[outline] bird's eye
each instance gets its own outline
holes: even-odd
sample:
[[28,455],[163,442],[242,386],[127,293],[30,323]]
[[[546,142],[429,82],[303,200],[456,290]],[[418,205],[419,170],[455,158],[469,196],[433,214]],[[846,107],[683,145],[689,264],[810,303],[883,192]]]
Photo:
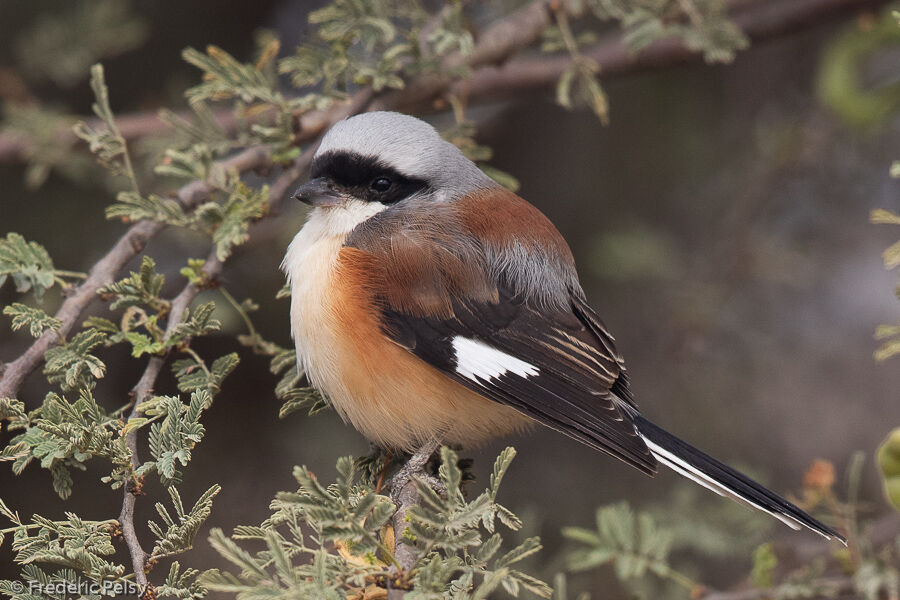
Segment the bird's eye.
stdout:
[[370,187],[373,191],[380,192],[385,192],[390,188],[392,184],[391,180],[385,177],[377,177],[370,183]]

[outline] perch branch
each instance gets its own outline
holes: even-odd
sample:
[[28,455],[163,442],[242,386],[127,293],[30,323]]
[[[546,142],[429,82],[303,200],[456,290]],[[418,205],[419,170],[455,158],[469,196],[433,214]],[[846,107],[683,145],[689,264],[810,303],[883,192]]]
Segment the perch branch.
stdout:
[[399,569],[393,567],[389,578],[388,593],[388,600],[400,600],[405,596],[406,590],[391,586],[396,577],[404,578],[415,565],[417,554],[415,546],[407,543],[404,535],[407,525],[407,516],[409,509],[419,503],[419,496],[412,478],[420,474],[424,476],[424,468],[440,444],[437,440],[431,440],[420,448],[394,476],[391,481],[391,497],[398,508],[392,518],[392,525],[394,532],[394,557]]

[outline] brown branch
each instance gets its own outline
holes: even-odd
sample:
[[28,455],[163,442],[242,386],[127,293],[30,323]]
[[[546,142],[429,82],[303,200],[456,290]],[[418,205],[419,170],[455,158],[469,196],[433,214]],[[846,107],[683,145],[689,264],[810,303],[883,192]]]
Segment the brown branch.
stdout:
[[396,563],[391,569],[388,581],[388,600],[401,600],[405,595],[408,575],[414,567],[419,555],[415,545],[407,542],[404,533],[407,527],[409,509],[419,504],[419,497],[413,477],[420,477],[426,480],[425,466],[439,446],[438,440],[431,440],[422,446],[392,478],[390,486],[391,490],[390,495],[397,508],[392,518],[392,526],[394,533],[394,559]]
[[[867,9],[874,9],[887,4],[886,0],[783,0],[779,2],[751,2],[735,0],[729,4],[734,6],[733,21],[751,41],[758,42],[792,33]],[[568,55],[517,59],[500,66],[485,66],[475,71],[471,78],[457,82],[451,87],[451,92],[482,100],[514,96],[525,91],[548,87],[554,84],[572,62]],[[629,51],[621,34],[616,33],[583,50],[582,54],[598,63],[601,70],[599,76],[603,80],[700,59],[701,54],[688,48],[676,37],[659,40],[636,54]]]
[[[141,545],[134,526],[134,510],[137,496],[141,494],[140,482],[130,481],[124,486],[122,507],[119,518],[123,538],[128,548],[137,583],[143,588],[148,584],[146,572],[148,555]],[[128,419],[138,416],[141,411],[141,404],[150,399],[157,379],[166,360],[167,356],[152,356],[138,382],[132,390],[133,403]],[[165,340],[169,339],[179,324],[182,323],[189,307],[201,289],[193,283],[188,283],[172,301],[170,309],[170,315],[164,335]],[[224,264],[216,257],[215,248],[210,254],[202,269],[206,280],[215,281],[221,273]],[[137,434],[136,430],[126,435],[126,443],[131,452],[132,467],[135,471],[140,468],[141,462],[138,455]]]

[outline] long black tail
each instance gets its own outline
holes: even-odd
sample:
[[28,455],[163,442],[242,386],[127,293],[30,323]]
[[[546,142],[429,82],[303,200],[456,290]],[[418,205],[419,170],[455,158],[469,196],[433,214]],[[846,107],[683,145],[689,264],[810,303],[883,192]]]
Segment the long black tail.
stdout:
[[793,504],[746,476],[695,448],[638,415],[634,421],[637,429],[658,461],[686,477],[721,495],[726,496],[770,514],[796,530],[804,526],[829,539],[837,539],[846,545],[846,539],[833,529],[820,522]]

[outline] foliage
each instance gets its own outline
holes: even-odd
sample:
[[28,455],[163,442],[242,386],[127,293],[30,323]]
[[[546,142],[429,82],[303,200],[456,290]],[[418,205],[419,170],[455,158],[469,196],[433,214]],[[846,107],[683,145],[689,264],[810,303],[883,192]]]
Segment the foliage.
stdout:
[[900,427],[890,433],[879,447],[877,451],[877,459],[882,478],[886,496],[894,507],[900,510]]
[[[661,37],[674,36],[681,37],[690,48],[703,51],[707,62],[726,62],[732,59],[736,51],[747,47],[747,41],[743,34],[727,17],[725,3],[719,0],[675,0],[655,2],[633,2],[626,0],[586,0],[585,5],[600,19],[615,19],[621,23],[625,31],[625,40],[630,49],[635,53]],[[665,18],[674,11],[684,12],[688,18],[686,23]]]
[[[338,480],[326,487],[304,466],[293,471],[300,487],[296,493],[280,493],[271,506],[272,516],[259,526],[236,528],[230,539],[217,529],[212,532],[210,542],[220,554],[240,570],[237,574],[212,570],[202,574],[199,581],[210,590],[237,593],[242,597],[293,598],[299,597],[358,598],[388,584],[411,590],[407,598],[485,598],[500,587],[516,597],[523,588],[541,597],[550,598],[549,586],[511,566],[540,550],[539,539],[530,538],[502,554],[503,536],[496,530],[495,519],[516,530],[521,524],[509,510],[496,503],[499,485],[515,454],[509,447],[496,460],[489,487],[470,502],[466,500],[460,487],[462,475],[455,452],[443,447],[439,472],[443,496],[419,479],[415,485],[423,503],[410,509],[400,540],[395,539],[390,521],[396,509],[394,502],[360,483],[354,460],[348,456],[337,461]],[[398,543],[413,544],[419,550],[418,559],[410,571],[393,574],[394,552]],[[249,541],[263,547],[255,553],[245,548]]]
[[[702,597],[709,588],[692,576],[698,561],[714,561],[724,559],[717,547],[721,540],[732,540],[734,523],[703,510],[696,519],[691,517],[693,510],[682,505],[636,512],[626,502],[597,508],[595,529],[576,527],[565,528],[562,534],[574,544],[567,556],[567,571],[574,573],[609,565],[624,588],[637,597]],[[802,509],[811,512],[826,510],[824,520],[837,525],[839,530],[847,532],[848,544],[846,548],[832,544],[829,551],[799,561],[790,548],[771,542],[759,544],[753,554],[748,580],[765,597],[783,600],[820,597],[834,597],[839,593],[855,592],[860,598],[875,599],[890,596],[900,573],[900,536],[876,544],[862,534],[858,521],[859,489],[863,463],[861,454],[854,457],[848,469],[846,497],[842,499],[835,489],[836,478],[833,465],[825,461],[814,461],[805,475],[801,499],[796,501]],[[743,542],[744,546],[764,538],[757,532]],[[747,559],[749,553],[746,549],[728,560]]]
[[[900,325],[883,325],[878,326],[875,333],[876,339],[885,340],[881,346],[875,351],[875,358],[880,361],[886,360],[900,353]],[[877,209],[872,211],[870,218],[872,223],[900,225],[900,215],[886,209]],[[900,240],[885,250],[883,254],[885,268],[892,269],[900,264]],[[895,293],[900,297],[900,285]],[[900,173],[895,176],[900,177]]]
[[5,239],[0,238],[0,287],[4,284],[9,277],[12,281],[18,293],[33,291],[36,299],[41,300],[45,292],[57,283],[66,284],[62,277],[71,273],[56,270],[49,255],[43,246],[35,242],[26,241],[21,235],[14,233],[8,233]]
[[67,4],[64,10],[44,12],[32,27],[16,41],[16,53],[22,67],[22,72],[32,79],[49,79],[60,86],[71,87],[83,80],[89,67],[100,59],[117,55],[141,45],[147,37],[149,30],[146,20],[131,13],[129,4],[114,0],[96,0],[89,2],[75,2]]
[[574,571],[583,571],[609,563],[614,564],[616,576],[623,581],[641,578],[649,573],[672,580],[692,590],[699,585],[674,570],[669,565],[668,556],[674,540],[672,532],[659,526],[648,513],[635,514],[627,504],[621,503],[599,508],[596,514],[596,531],[571,526],[563,530],[564,536],[585,546],[569,554],[569,568]]
[[222,488],[218,485],[214,485],[202,494],[189,511],[185,511],[180,494],[174,486],[168,489],[175,512],[174,519],[162,503],[156,503],[156,509],[162,521],[162,526],[151,520],[148,525],[157,540],[150,554],[151,561],[185,552],[191,549],[200,528],[209,516],[212,509],[213,500]]
[[29,333],[34,337],[39,337],[46,330],[52,330],[57,331],[62,324],[62,321],[54,317],[49,316],[42,310],[16,302],[3,308],[3,314],[10,316],[12,319],[11,327],[13,331],[23,328],[27,326]]
[[817,76],[818,95],[827,106],[848,123],[860,127],[873,127],[885,123],[900,106],[900,84],[890,77],[872,78],[870,64],[875,62],[877,53],[886,48],[897,49],[900,45],[900,30],[897,26],[896,19],[887,10],[866,27],[855,25],[848,27],[830,43],[822,57]]

